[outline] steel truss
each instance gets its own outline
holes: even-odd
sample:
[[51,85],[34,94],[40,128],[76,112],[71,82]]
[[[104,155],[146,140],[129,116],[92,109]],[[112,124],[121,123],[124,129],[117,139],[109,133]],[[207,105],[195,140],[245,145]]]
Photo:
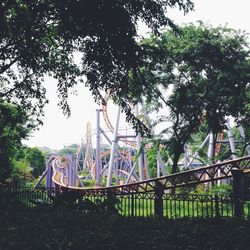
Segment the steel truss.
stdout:
[[[143,193],[155,192],[158,190],[164,191],[172,189],[179,187],[183,187],[193,185],[210,182],[214,182],[218,180],[227,179],[232,177],[232,169],[239,169],[245,172],[250,172],[250,156],[248,156],[232,160],[226,161],[208,166],[198,168],[182,172],[169,175],[164,177],[156,178],[148,180],[135,183],[109,187],[87,188],[81,188],[69,186],[65,185],[62,181],[57,181],[60,179],[53,180],[57,187],[62,189],[66,189],[69,191],[77,192],[82,195],[122,195],[132,193],[138,194]],[[60,180],[64,180],[61,177]]]

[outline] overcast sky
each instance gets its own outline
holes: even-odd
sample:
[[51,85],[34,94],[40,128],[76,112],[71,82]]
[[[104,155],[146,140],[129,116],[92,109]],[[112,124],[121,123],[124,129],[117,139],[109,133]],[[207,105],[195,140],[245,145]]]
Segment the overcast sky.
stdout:
[[[81,85],[77,86],[78,95],[70,97],[69,101],[72,113],[70,118],[67,119],[57,105],[58,101],[56,90],[56,81],[50,78],[46,78],[47,96],[50,102],[45,109],[44,125],[37,131],[33,132],[32,136],[26,141],[24,143],[32,147],[36,146],[40,147],[45,146],[55,149],[59,149],[66,145],[73,143],[79,143],[84,136],[85,135],[86,125],[88,121],[91,123],[93,128],[95,128],[96,109],[99,107],[94,102],[87,88]],[[231,0],[194,0],[195,6],[195,10],[185,16],[177,10],[169,13],[170,17],[175,20],[178,24],[193,22],[200,20],[215,26],[228,24],[230,28],[245,30],[250,34],[250,21],[249,16],[250,4],[250,0],[239,0],[235,1]],[[112,106],[110,116],[113,121],[115,120],[115,108]],[[142,27],[140,32],[143,33],[145,32]]]

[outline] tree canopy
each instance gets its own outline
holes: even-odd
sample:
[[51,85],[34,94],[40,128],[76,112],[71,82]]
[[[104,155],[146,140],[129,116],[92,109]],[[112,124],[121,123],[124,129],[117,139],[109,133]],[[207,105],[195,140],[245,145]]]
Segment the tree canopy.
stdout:
[[249,93],[250,71],[249,50],[245,34],[226,27],[220,27],[214,28],[201,24],[197,26],[193,25],[186,25],[180,29],[180,35],[177,35],[173,32],[169,30],[158,36],[153,36],[149,39],[144,40],[142,45],[147,52],[145,55],[145,63],[143,69],[145,81],[150,82],[151,86],[150,90],[146,92],[147,102],[153,103],[154,107],[168,107],[169,113],[160,118],[160,122],[165,121],[171,121],[171,126],[168,126],[163,132],[166,136],[167,140],[166,145],[171,149],[174,156],[174,166],[173,171],[176,170],[178,160],[185,144],[190,137],[191,134],[196,132],[205,119],[209,130],[212,130],[215,134],[221,131],[225,126],[225,121],[226,117],[231,116],[238,122],[246,121],[246,105]]
[[[167,17],[167,8],[178,8],[186,13],[194,7],[190,0],[176,0],[172,1],[156,0],[138,0],[134,1],[116,0],[105,1],[99,0],[74,1],[62,0],[51,1],[47,0],[43,1],[39,0],[32,1],[26,0],[14,1],[6,0],[1,2],[0,7],[0,97],[20,104],[34,113],[41,116],[43,107],[46,103],[45,90],[42,84],[44,74],[49,73],[58,80],[58,91],[60,98],[59,104],[68,115],[70,111],[67,102],[68,90],[79,81],[83,81],[83,75],[87,78],[86,84],[92,92],[96,100],[102,100],[101,91],[109,91],[116,101],[122,105],[123,109],[129,113],[129,107],[125,100],[139,95],[144,86],[140,78],[139,66],[142,60],[142,52],[137,43],[138,37],[137,32],[138,22],[142,21],[156,33],[161,26],[169,26],[175,28],[174,22]],[[81,63],[77,64],[74,59],[75,51],[81,54]],[[132,71],[136,76],[137,82],[130,82],[128,73]]]
[[6,102],[0,99],[0,164],[1,162],[0,171],[0,183],[4,181],[9,177],[13,167],[13,162],[12,162],[16,155],[18,151],[18,149],[21,145],[21,140],[26,138],[31,129],[33,128],[32,121],[29,121],[29,117],[20,106],[14,105]]
[[22,147],[22,139],[27,139],[27,138],[31,131],[36,125],[30,115],[20,106],[4,101],[0,98],[0,163],[1,161],[0,170],[0,184],[6,182],[10,183],[15,184],[22,182],[27,178],[37,177],[44,171],[45,167],[45,157],[39,149],[35,148]]

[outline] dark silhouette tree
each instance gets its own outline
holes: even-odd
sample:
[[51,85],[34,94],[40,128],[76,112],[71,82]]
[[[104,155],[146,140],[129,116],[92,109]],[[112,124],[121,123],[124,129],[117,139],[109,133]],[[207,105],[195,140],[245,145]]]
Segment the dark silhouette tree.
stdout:
[[[126,99],[138,99],[144,87],[139,68],[142,60],[142,51],[136,42],[138,38],[137,31],[139,21],[143,22],[157,34],[160,27],[167,25],[176,30],[176,28],[172,20],[167,17],[167,9],[176,7],[186,12],[192,9],[194,4],[189,0],[175,0],[171,1],[157,0],[111,0],[107,1],[99,0],[87,0],[83,1],[73,0],[58,0],[54,1],[46,0],[36,0],[32,1],[26,0],[6,0],[1,2],[0,7],[0,97],[19,103],[36,115],[43,115],[42,110],[47,101],[45,95],[45,90],[42,84],[45,74],[50,74],[58,80],[58,91],[60,98],[59,104],[67,115],[70,111],[67,102],[68,90],[79,81],[85,81],[84,75],[87,79],[86,84],[92,92],[95,100],[102,100],[101,91],[109,91],[111,96],[119,103],[128,114],[130,110]],[[74,59],[74,52],[80,53],[81,63],[77,64]],[[129,71],[134,73],[136,81],[129,81]]]

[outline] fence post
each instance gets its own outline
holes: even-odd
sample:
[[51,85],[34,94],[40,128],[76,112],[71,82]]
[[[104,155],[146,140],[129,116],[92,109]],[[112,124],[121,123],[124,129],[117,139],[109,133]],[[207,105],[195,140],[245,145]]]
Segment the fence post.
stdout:
[[117,211],[116,204],[116,194],[110,190],[107,190],[107,207],[108,211],[112,213]]
[[135,206],[134,202],[135,204],[134,197],[134,193],[132,193],[131,196],[131,216],[134,216],[134,204]]
[[155,198],[154,202],[155,208],[154,206],[155,214],[156,216],[163,217],[163,198],[162,200],[164,192],[162,188],[161,189],[160,185],[156,184],[155,189]]
[[240,169],[232,169],[231,172],[232,172],[233,180],[233,192],[234,204],[234,208],[235,218],[240,219],[242,219],[244,215],[243,198],[243,178],[242,170]]
[[215,194],[215,216],[218,217],[220,216],[219,209],[219,203],[218,194]]

